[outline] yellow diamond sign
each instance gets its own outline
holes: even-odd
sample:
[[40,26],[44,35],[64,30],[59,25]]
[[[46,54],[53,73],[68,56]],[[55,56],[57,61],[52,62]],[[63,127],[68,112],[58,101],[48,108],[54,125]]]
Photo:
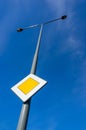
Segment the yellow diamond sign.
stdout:
[[33,74],[30,74],[22,80],[10,89],[24,102],[26,101],[33,95],[41,88],[48,82],[44,80]]
[[35,80],[31,78],[28,78],[27,80],[18,87],[24,94],[28,94],[28,92],[29,92],[35,88],[35,87],[40,83]]

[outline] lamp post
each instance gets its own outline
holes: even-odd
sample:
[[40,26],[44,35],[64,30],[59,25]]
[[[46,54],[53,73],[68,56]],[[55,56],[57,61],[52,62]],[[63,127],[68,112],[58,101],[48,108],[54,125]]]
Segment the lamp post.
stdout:
[[[54,22],[59,20],[63,20],[67,18],[67,16],[65,15],[59,18],[48,21],[41,24],[38,24],[30,26],[23,28],[19,28],[18,27],[17,32],[22,32],[22,31],[27,29],[36,27],[40,27],[40,32],[39,33],[38,40],[36,48],[34,55],[31,69],[30,73],[35,74],[36,72],[36,70],[38,58],[39,51],[41,38],[42,37],[42,33],[44,25]],[[23,103],[22,106],[22,107],[19,120],[18,123],[17,130],[26,130],[28,118],[29,114],[30,106],[31,99],[29,99],[29,100]]]

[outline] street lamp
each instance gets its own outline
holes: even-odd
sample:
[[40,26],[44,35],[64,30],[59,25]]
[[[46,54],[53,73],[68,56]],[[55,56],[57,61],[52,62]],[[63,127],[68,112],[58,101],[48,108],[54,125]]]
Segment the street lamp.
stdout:
[[[48,21],[43,23],[30,26],[23,28],[19,28],[18,27],[17,32],[22,32],[22,31],[27,29],[36,27],[40,27],[40,30],[37,43],[36,49],[34,55],[31,69],[30,73],[35,74],[36,72],[37,63],[38,59],[38,55],[39,51],[41,38],[42,36],[43,26],[50,23],[60,20],[63,20],[67,18],[67,16],[65,15],[63,16],[62,16],[59,18]],[[23,103],[21,111],[19,120],[17,128],[17,130],[26,130],[28,118],[30,107],[31,97],[29,100]]]
[[62,20],[61,19],[63,20],[67,18],[67,15],[63,15],[65,16],[62,16],[59,18],[48,21],[41,24],[38,24],[30,26],[23,28],[19,28],[18,27],[17,32],[22,32],[24,30],[31,28],[37,27],[43,25],[50,24],[48,23],[54,22],[58,20]]

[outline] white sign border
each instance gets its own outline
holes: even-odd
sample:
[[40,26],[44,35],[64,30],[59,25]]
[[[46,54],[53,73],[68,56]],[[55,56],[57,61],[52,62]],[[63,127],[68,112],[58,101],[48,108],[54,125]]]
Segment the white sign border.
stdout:
[[[22,80],[12,87],[11,90],[24,102],[25,102],[32,96],[40,89],[48,82],[44,80],[37,76],[33,74],[30,74],[27,76]],[[39,82],[39,84],[27,94],[25,94],[20,90],[19,90],[18,86],[19,88],[19,84],[20,85],[24,82],[29,78],[30,78],[30,77],[38,82]]]

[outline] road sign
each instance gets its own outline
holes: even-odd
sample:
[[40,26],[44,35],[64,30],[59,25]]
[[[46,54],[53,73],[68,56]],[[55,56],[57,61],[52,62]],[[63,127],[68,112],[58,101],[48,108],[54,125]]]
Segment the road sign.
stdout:
[[22,80],[10,89],[23,101],[24,102],[25,102],[32,96],[41,88],[48,82],[44,80],[37,76],[33,74],[30,74]]

